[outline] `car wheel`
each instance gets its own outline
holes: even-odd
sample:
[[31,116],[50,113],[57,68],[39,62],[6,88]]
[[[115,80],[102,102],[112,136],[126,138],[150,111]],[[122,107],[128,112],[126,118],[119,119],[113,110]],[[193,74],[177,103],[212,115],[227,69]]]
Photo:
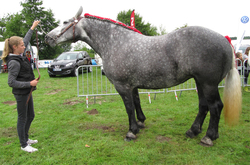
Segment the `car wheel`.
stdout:
[[56,75],[49,75],[49,77],[56,77]]
[[76,66],[73,71],[72,74],[75,78],[78,74],[77,70],[77,66]]
[[89,67],[88,68],[88,72],[92,72],[92,66],[91,66]]
[[102,75],[105,75],[105,73],[103,69],[102,70]]

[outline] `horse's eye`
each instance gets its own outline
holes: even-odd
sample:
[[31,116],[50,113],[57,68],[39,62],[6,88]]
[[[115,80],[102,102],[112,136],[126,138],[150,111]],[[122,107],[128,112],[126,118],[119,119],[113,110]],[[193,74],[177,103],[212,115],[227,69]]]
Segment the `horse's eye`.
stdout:
[[69,21],[64,21],[63,24],[67,24],[68,22]]

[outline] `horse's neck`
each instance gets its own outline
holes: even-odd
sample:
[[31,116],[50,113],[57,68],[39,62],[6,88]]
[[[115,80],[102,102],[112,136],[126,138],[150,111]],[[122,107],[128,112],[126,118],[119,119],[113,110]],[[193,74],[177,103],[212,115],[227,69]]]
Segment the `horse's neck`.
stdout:
[[103,54],[107,52],[111,46],[110,39],[110,32],[111,24],[104,22],[92,19],[86,19],[86,21],[84,23],[84,27],[83,27],[88,37],[83,40],[88,44],[103,58]]

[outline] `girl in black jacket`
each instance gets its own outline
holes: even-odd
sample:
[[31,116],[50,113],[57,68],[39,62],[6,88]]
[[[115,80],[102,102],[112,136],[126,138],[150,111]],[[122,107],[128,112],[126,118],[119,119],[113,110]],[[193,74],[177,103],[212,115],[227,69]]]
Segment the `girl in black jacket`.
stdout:
[[23,57],[22,55],[31,38],[33,31],[40,21],[34,21],[32,26],[27,33],[24,38],[16,36],[11,37],[5,40],[5,44],[4,49],[2,56],[3,61],[7,64],[8,68],[8,83],[11,88],[12,86],[12,93],[13,93],[17,103],[18,120],[17,123],[17,130],[21,147],[21,149],[27,152],[34,152],[38,150],[30,145],[38,142],[37,140],[33,140],[29,139],[28,131],[33,120],[35,115],[34,112],[33,101],[32,94],[29,101],[26,106],[26,102],[29,96],[30,91],[32,87],[37,85],[38,81],[35,77],[29,61],[28,60],[25,55]]

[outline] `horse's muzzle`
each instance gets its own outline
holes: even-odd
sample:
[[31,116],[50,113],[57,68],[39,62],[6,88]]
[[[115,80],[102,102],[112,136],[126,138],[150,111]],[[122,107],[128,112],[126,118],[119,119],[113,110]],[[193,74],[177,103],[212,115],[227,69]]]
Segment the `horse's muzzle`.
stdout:
[[51,46],[53,46],[55,44],[56,40],[56,38],[54,38],[47,34],[45,37],[45,43]]

